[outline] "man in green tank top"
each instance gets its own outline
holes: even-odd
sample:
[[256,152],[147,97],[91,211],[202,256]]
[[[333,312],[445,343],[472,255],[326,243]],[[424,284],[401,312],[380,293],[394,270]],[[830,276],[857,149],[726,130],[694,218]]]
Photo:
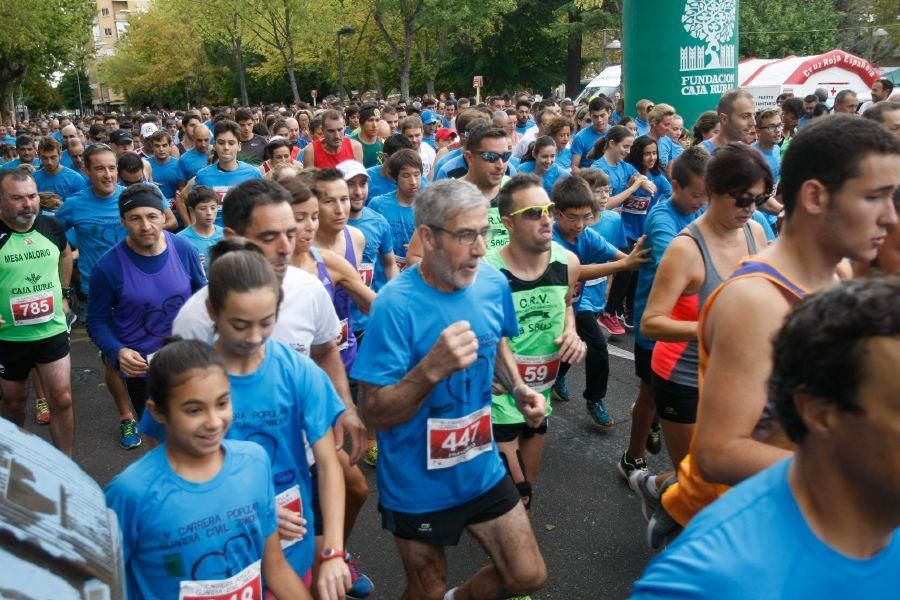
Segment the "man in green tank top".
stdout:
[[37,186],[31,174],[25,170],[9,169],[0,173],[0,387],[3,393],[2,416],[20,426],[24,426],[28,376],[32,368],[36,368],[44,385],[52,416],[50,423],[51,438],[58,449],[71,457],[74,431],[74,419],[71,403],[70,358],[69,334],[65,314],[68,309],[66,302],[72,291],[69,286],[72,269],[72,257],[62,225],[53,217],[40,215],[39,198]]
[[496,126],[485,124],[470,131],[467,138],[467,145],[464,155],[469,171],[460,179],[475,185],[486,199],[490,201],[488,216],[490,230],[487,245],[488,250],[501,247],[507,244],[509,237],[500,215],[498,197],[506,177],[507,163],[510,158],[509,143],[506,131]]
[[[550,392],[561,362],[574,363],[584,359],[586,347],[577,334],[571,301],[573,289],[579,275],[580,263],[575,255],[552,241],[553,229],[552,205],[538,177],[528,174],[514,176],[499,193],[498,210],[509,236],[509,244],[488,250],[485,260],[500,270],[510,283],[519,325],[519,334],[507,340],[514,355],[518,369],[526,385],[544,394],[547,404],[547,417],[551,414]],[[543,450],[547,419],[537,428],[529,427],[512,396],[505,392],[493,395],[492,418],[494,437],[512,479],[518,488],[525,507],[529,506]]]
[[378,136],[378,124],[381,118],[381,114],[379,108],[375,105],[366,105],[361,108],[359,113],[360,129],[349,137],[356,140],[361,144],[363,151],[363,165],[368,168],[381,164],[382,158],[383,142]]

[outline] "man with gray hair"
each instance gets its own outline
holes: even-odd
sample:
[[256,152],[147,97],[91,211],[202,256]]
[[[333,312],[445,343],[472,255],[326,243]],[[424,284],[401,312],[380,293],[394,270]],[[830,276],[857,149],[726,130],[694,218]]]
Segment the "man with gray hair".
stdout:
[[836,94],[833,106],[833,114],[857,114],[858,100],[857,94],[852,89],[843,89]]
[[[425,187],[416,198],[415,221],[424,249],[423,261],[403,272],[383,288],[374,303],[365,343],[351,373],[361,384],[360,408],[366,422],[377,430],[379,457],[377,468],[382,526],[394,535],[407,577],[404,598],[442,599],[499,598],[532,593],[544,584],[547,571],[519,494],[506,472],[491,434],[491,390],[494,379],[507,390],[531,427],[539,427],[547,410],[544,396],[524,384],[505,338],[518,335],[518,322],[508,281],[496,268],[479,260],[485,255],[488,232],[488,202],[473,184],[456,180],[444,180]],[[455,546],[466,528],[485,549],[493,561],[467,581],[446,593],[446,546]]]

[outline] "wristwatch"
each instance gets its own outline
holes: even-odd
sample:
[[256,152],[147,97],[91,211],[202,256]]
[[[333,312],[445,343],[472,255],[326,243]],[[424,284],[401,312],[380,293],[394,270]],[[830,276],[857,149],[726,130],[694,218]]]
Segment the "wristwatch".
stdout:
[[62,287],[61,289],[62,297],[67,300],[70,299],[73,294],[74,290],[72,287]]
[[322,551],[320,557],[321,561],[325,561],[336,558],[340,558],[342,559],[346,558],[347,553],[342,550],[337,550],[333,548],[327,548]]

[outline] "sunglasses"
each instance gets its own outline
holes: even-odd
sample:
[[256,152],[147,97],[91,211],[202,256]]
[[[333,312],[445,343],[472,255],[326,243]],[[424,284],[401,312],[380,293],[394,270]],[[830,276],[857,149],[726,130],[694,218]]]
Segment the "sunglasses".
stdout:
[[501,159],[504,163],[508,162],[512,155],[512,152],[506,152],[502,154],[490,151],[486,151],[484,152],[476,152],[475,154],[479,156],[483,160],[490,163],[495,163]]
[[546,216],[551,216],[549,212],[555,208],[555,203],[550,203],[540,206],[528,207],[511,212],[508,216],[513,217],[520,215],[526,220],[535,221],[539,220]]
[[757,208],[765,204],[771,196],[770,194],[764,193],[756,196],[749,195],[745,196],[733,196],[735,199],[735,204],[737,208],[745,208],[755,204]]

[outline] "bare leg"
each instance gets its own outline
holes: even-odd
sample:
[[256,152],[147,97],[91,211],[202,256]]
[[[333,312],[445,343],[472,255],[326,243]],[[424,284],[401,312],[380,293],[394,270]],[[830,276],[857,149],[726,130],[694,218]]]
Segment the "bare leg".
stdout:
[[490,521],[471,525],[467,528],[479,542],[491,558],[492,563],[478,571],[473,578],[457,588],[455,596],[458,600],[477,600],[500,599],[511,596],[529,594],[541,588],[547,580],[547,570],[523,505],[519,503],[507,513]]
[[628,455],[633,458],[644,458],[647,440],[655,415],[655,409],[651,386],[641,381],[639,391],[632,413],[632,423],[628,451]]
[[20,427],[24,427],[25,417],[26,417],[27,379],[20,381],[13,381],[0,378],[0,387],[3,391],[2,406],[2,417],[12,422]]
[[75,426],[72,402],[70,356],[68,355],[61,359],[47,364],[37,364],[37,370],[47,387],[47,393],[46,397],[52,416],[49,428],[51,437],[56,447],[68,456],[72,456]]
[[678,465],[688,453],[690,443],[694,428],[694,424],[688,424],[678,423],[661,418],[661,426],[667,449],[672,461],[673,465],[676,469]]
[[[506,464],[508,472],[514,484],[520,484],[527,480],[527,473],[523,471],[517,453],[520,449],[520,438],[518,437],[513,440],[506,442],[497,442],[498,449],[502,454]],[[527,507],[530,501],[530,496],[522,496],[522,501]]]
[[443,547],[431,545],[416,541],[395,538],[406,575],[407,586],[401,597],[404,600],[442,600],[446,586],[446,557]]
[[104,364],[105,370],[104,377],[107,388],[115,403],[119,414],[119,421],[134,417],[133,416],[131,405],[124,382],[108,361],[104,360]]
[[545,444],[545,435],[539,434],[535,434],[532,438],[520,438],[520,449],[526,469],[526,478],[534,487],[536,482]]
[[37,369],[31,369],[31,380],[35,390],[35,395],[37,399],[45,399],[47,398],[44,386],[39,373]]

